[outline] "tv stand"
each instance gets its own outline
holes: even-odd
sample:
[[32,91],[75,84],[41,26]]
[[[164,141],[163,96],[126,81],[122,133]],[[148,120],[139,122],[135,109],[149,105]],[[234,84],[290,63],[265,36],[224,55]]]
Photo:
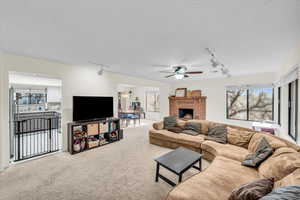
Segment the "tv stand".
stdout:
[[68,123],[68,150],[70,154],[74,154],[78,153],[108,144],[118,141],[123,139],[123,129],[120,128],[120,120],[117,118],[109,118],[107,119],[103,119],[84,121]]

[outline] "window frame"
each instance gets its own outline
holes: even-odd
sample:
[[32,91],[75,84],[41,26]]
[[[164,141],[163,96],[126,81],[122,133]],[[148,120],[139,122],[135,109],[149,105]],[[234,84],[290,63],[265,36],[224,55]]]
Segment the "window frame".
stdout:
[[277,104],[278,108],[277,106],[278,112],[278,117],[277,121],[278,125],[281,125],[281,86],[279,86],[277,90],[278,94],[277,95],[277,100],[278,100]]
[[[247,112],[246,115],[246,119],[242,119],[230,118],[229,115],[228,98],[228,91],[230,90],[226,90],[226,119],[231,120],[247,121],[252,122],[259,122],[263,120],[250,120],[249,117],[249,112],[250,114],[249,107],[249,89],[245,89],[246,91],[246,96],[247,94],[246,101]],[[272,88],[272,119],[270,120],[274,121],[274,88]],[[260,88],[263,89],[267,89],[265,88]]]
[[[297,141],[298,137],[298,79],[296,79],[288,84],[288,135],[295,141]],[[292,84],[295,83],[295,104],[295,108],[294,112],[295,116],[293,116],[295,118],[294,131],[295,131],[294,135],[291,133],[292,129],[292,94]]]

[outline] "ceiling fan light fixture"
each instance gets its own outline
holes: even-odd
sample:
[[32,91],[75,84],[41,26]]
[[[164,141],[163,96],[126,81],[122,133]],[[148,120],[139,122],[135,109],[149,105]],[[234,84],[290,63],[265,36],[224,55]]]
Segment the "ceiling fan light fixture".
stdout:
[[180,80],[184,78],[184,74],[175,74],[175,79]]

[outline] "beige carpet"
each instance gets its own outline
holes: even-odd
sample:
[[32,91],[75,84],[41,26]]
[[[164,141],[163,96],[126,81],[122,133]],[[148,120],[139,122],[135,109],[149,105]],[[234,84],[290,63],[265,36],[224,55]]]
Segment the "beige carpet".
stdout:
[[[135,128],[127,128],[124,133],[124,140],[79,154],[71,156],[69,153],[59,153],[42,158],[14,165],[0,173],[0,199],[3,200],[120,200],[149,200],[164,199],[172,187],[160,180],[157,184],[154,180],[156,166],[153,159],[169,151],[168,149],[149,144],[148,137],[149,124]],[[177,182],[177,177],[166,170],[160,170],[163,174]],[[194,168],[184,174],[184,179],[198,172]],[[203,162],[205,168],[208,164],[207,162]]]

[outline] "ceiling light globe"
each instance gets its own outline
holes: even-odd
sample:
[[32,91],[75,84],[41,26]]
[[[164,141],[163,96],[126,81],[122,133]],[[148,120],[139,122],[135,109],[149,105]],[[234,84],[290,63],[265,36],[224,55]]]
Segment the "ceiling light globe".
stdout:
[[176,74],[175,77],[175,79],[180,80],[184,78],[184,74]]

